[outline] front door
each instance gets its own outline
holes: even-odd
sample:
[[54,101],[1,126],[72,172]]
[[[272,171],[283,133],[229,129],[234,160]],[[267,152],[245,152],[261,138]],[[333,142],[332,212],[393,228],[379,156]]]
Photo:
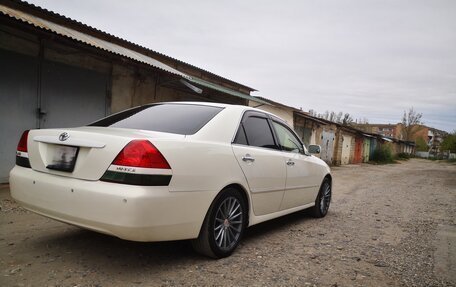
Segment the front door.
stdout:
[[284,195],[280,209],[283,210],[308,204],[313,203],[316,198],[320,184],[318,175],[316,173],[317,170],[314,165],[310,156],[305,154],[304,147],[295,134],[285,124],[275,120],[272,121],[276,136],[282,152],[283,159],[286,163],[286,169],[287,177]]

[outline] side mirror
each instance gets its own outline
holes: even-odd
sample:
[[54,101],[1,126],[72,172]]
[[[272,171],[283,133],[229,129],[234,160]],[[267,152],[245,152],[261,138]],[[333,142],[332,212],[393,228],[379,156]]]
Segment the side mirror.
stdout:
[[309,145],[309,149],[308,147],[309,153],[314,154],[319,154],[321,153],[321,149],[320,145]]

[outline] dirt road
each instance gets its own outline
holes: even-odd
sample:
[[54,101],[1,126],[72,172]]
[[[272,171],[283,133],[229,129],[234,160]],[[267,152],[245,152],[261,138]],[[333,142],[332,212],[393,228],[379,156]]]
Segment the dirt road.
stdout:
[[7,185],[0,190],[0,286],[103,286],[232,285],[359,286],[456,286],[456,165],[414,159],[407,162],[383,166],[363,165],[338,167],[333,169],[334,182],[333,201],[328,216],[323,219],[314,219],[302,212],[250,228],[238,249],[231,257],[219,260],[211,260],[194,253],[188,242],[145,243],[129,242],[84,230],[44,218],[19,208],[11,199]]

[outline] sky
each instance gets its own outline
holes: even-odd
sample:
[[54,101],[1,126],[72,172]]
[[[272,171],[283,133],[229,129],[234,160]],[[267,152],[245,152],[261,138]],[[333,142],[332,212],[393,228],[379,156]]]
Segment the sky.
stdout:
[[106,0],[29,0],[29,2],[79,21],[96,28],[258,90],[251,95],[264,97],[306,111],[311,109],[321,113],[328,111],[350,113],[353,118],[362,119],[367,118],[370,123],[400,123],[404,111],[412,107],[418,112],[423,114],[422,120],[426,125],[451,132],[456,130],[456,0],[315,0],[288,1],[234,0],[157,1],[137,0],[124,1]]

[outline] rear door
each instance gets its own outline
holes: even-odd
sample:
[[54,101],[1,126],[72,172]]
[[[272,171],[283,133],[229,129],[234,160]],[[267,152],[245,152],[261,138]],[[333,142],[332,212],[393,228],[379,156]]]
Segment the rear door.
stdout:
[[248,183],[251,192],[253,208],[255,215],[262,215],[278,211],[283,197],[286,179],[286,165],[283,155],[275,141],[270,123],[267,115],[259,112],[246,112],[238,129],[237,134],[232,146],[235,155],[239,164],[243,171]]

